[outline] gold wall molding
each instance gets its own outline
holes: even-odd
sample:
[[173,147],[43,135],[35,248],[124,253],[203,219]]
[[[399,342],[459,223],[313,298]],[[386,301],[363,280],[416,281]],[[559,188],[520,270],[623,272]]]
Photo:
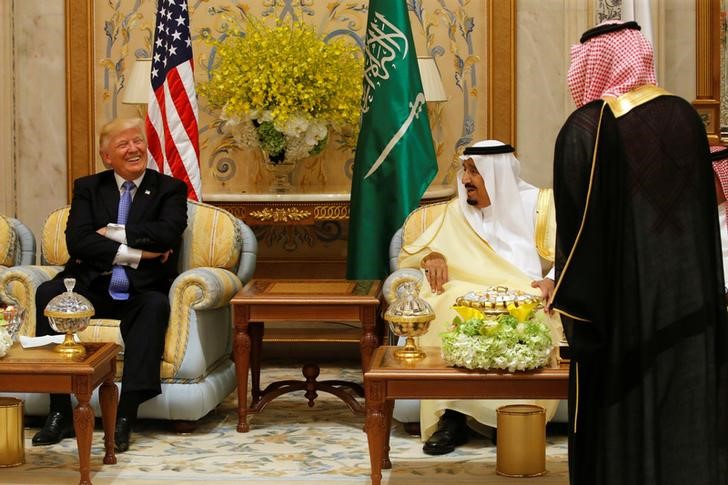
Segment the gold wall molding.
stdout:
[[693,105],[705,123],[706,129],[711,143],[716,144],[720,142],[720,0],[695,0],[696,12],[696,98]]
[[94,173],[96,156],[95,151],[95,137],[94,68],[95,64],[94,47],[94,0],[66,0],[65,7],[66,33],[66,111],[67,159],[67,198],[70,202],[73,181],[78,177]]
[[14,11],[14,2],[0,2],[0,64],[7,67],[0,76],[0,109],[3,114],[0,118],[0,159],[4,161],[0,166],[0,213],[11,216],[17,217],[17,205],[16,200],[17,196],[14,183],[16,179],[16,158],[15,154],[14,125],[15,112],[14,105],[14,90],[15,74],[14,69],[8,67],[14,65],[13,41],[14,29],[13,23]]
[[487,74],[488,78],[487,115],[487,131],[489,139],[495,139],[517,147],[516,130],[516,2],[511,0],[488,0],[486,9],[488,45]]
[[319,205],[314,207],[314,218],[317,220],[348,220],[350,215],[350,208],[348,205],[344,206],[340,205]]
[[279,208],[273,208],[267,207],[260,210],[249,212],[250,216],[262,222],[282,223],[297,222],[308,218],[311,216],[311,212],[305,210],[301,210],[295,207]]

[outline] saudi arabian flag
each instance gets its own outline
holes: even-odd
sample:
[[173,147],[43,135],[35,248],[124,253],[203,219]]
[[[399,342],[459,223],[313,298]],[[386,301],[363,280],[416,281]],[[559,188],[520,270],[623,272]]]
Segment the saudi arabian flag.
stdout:
[[437,172],[437,163],[408,15],[406,0],[370,0],[366,36],[361,128],[358,139],[352,184],[350,225],[348,247],[347,276],[351,279],[380,279],[388,274],[388,249],[392,235],[401,227],[408,214],[419,205],[420,199]]

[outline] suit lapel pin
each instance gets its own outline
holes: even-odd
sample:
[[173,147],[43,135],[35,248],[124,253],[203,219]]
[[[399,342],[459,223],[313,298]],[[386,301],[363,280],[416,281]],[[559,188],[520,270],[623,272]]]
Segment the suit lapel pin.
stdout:
[[151,194],[150,190],[145,190],[145,195],[149,195]]

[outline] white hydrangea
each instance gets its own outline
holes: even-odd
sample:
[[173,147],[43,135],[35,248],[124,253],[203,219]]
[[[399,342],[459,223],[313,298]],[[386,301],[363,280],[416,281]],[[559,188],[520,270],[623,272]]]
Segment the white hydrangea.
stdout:
[[4,326],[0,326],[0,357],[5,356],[13,343],[11,336],[7,330]]
[[255,147],[259,146],[258,134],[253,123],[250,119],[243,119],[236,118],[227,120],[223,126],[223,130],[231,135],[238,146]]
[[457,325],[453,330],[442,335],[442,354],[446,362],[450,365],[473,369],[506,369],[511,372],[537,368],[546,365],[553,350],[553,345],[549,326],[539,319],[533,319],[526,322],[520,322],[512,327],[508,325],[498,325],[497,329],[484,329],[482,320],[480,334],[474,335],[468,335],[461,333]]
[[290,138],[297,138],[302,136],[309,128],[310,123],[307,119],[301,116],[291,116],[288,120],[280,129],[276,124],[276,129],[278,129],[285,135]]
[[305,143],[313,147],[326,137],[328,132],[326,124],[320,122],[314,121],[309,126],[305,134]]

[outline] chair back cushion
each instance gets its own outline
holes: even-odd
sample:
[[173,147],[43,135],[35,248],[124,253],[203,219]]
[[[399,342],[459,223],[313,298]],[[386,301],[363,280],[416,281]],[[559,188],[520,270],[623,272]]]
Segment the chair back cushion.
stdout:
[[19,242],[15,232],[9,220],[3,216],[0,216],[0,266],[4,266],[9,267],[15,264],[16,255],[19,251]]
[[243,244],[241,235],[233,215],[226,211],[210,205],[194,201],[188,201],[188,214],[187,227],[183,236],[183,245],[180,255],[180,271],[201,267],[214,267],[226,269],[236,273],[240,261],[240,257]]
[[410,213],[403,226],[403,231],[402,238],[403,246],[413,243],[422,233],[429,226],[440,216],[445,212],[448,202],[439,203],[423,206],[416,209]]
[[45,265],[64,266],[70,257],[66,245],[65,230],[70,210],[70,206],[55,210],[47,217],[42,229],[41,240],[41,264]]

